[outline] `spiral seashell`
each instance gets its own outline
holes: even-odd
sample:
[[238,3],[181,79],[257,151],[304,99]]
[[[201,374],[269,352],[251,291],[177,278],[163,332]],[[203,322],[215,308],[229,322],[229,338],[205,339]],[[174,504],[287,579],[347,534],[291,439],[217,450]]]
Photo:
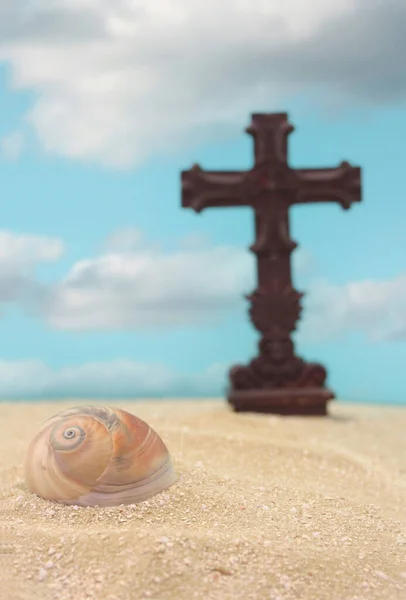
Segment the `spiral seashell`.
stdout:
[[142,502],[175,484],[176,477],[167,447],[155,431],[145,422],[128,412],[114,408],[83,406],[65,410],[46,421],[29,446],[25,463],[25,476],[28,490],[43,498],[65,504],[84,506],[113,506]]

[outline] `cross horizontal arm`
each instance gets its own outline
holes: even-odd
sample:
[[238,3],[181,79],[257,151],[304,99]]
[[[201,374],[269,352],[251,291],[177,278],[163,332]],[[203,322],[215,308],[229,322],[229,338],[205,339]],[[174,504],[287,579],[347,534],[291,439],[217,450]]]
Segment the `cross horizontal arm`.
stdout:
[[308,169],[295,169],[296,180],[297,186],[294,203],[335,202],[339,203],[344,209],[349,209],[353,203],[361,201],[361,168],[352,166],[346,162],[342,162],[338,168]]
[[221,207],[246,206],[250,204],[249,194],[247,192],[248,176],[248,172],[228,171],[206,171],[201,169],[198,165],[194,165],[190,170],[181,172],[182,190],[182,208],[191,208],[197,212],[201,212],[204,208]]

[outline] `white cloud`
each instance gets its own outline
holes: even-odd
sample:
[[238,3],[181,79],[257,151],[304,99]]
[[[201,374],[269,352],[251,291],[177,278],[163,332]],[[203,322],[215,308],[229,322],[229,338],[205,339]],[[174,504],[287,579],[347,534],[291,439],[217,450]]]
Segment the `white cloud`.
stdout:
[[17,160],[20,156],[24,148],[24,142],[25,142],[23,133],[20,131],[15,131],[0,139],[0,157],[7,160],[13,161]]
[[[180,240],[178,249],[167,251],[143,239],[142,234],[134,227],[114,232],[106,239],[101,255],[75,262],[62,281],[47,285],[35,281],[35,268],[39,263],[56,261],[64,252],[64,245],[60,239],[0,231],[0,303],[18,302],[32,314],[42,316],[53,328],[79,331],[154,328],[218,323],[243,302],[243,294],[252,291],[255,285],[255,267],[253,257],[244,249],[231,246],[213,246],[209,239],[196,233]],[[299,273],[305,275],[312,266],[312,257],[300,249],[295,255],[295,264]]]
[[[246,308],[243,295],[254,290],[255,284],[255,258],[244,249],[231,246],[214,246],[201,235],[189,236],[182,241],[177,250],[167,251],[140,243],[141,238],[134,229],[113,234],[117,248],[133,239],[135,246],[127,244],[128,252],[112,252],[75,263],[63,281],[53,287],[42,307],[43,315],[54,328],[65,330],[130,330],[220,323],[232,314],[234,318],[247,318],[233,311]],[[297,279],[306,285],[298,285],[305,293],[305,308],[299,336],[306,340],[323,340],[350,332],[362,332],[373,340],[406,337],[406,275],[402,274],[392,280],[385,281],[377,280],[352,282],[339,286],[324,280],[315,279],[315,261],[307,251],[299,248],[293,255],[293,270]],[[119,242],[122,233],[123,243]]]
[[[58,239],[0,231],[0,303],[17,302],[32,314],[40,316],[56,329],[76,331],[102,330],[106,331],[152,329],[221,323],[232,314],[235,319],[246,318],[245,313],[238,315],[246,307],[242,296],[255,288],[255,264],[253,256],[244,249],[231,246],[214,246],[203,236],[196,234],[180,241],[178,249],[167,251],[146,242],[134,228],[115,232],[104,246],[111,249],[98,256],[75,262],[64,279],[48,286],[35,280],[35,268],[38,263],[58,260],[64,249],[62,241]],[[305,292],[303,320],[300,324],[299,337],[303,340],[324,340],[350,332],[361,332],[374,341],[389,339],[406,339],[406,275],[402,273],[390,280],[370,280],[350,282],[344,285],[335,285],[327,280],[315,279],[316,268],[313,258],[305,249],[298,249],[293,256],[293,268],[299,289]]]
[[308,299],[308,304],[301,328],[301,337],[309,340],[325,340],[349,332],[362,332],[372,341],[406,339],[406,274],[403,273],[390,280],[367,280],[355,282],[350,282],[342,286],[334,285],[325,280],[313,281],[307,293]]
[[62,241],[56,238],[41,236],[14,233],[0,230],[0,305],[17,301],[23,301],[29,303],[35,298],[39,299],[41,286],[35,281],[34,276],[35,267],[40,263],[57,261],[62,255],[64,250],[64,245]]
[[223,393],[223,388],[226,383],[227,366],[219,364],[214,364],[198,374],[182,374],[160,364],[144,364],[129,360],[87,363],[79,366],[52,369],[39,360],[13,361],[0,360],[0,397],[4,399],[10,398],[39,397],[80,397],[93,396],[104,397],[108,389],[108,397],[190,396],[215,396]]
[[[229,246],[213,246],[206,237],[197,234],[183,238],[176,250],[166,251],[143,240],[141,235],[136,229],[126,229],[112,234],[105,245],[107,251],[101,255],[75,263],[62,281],[51,288],[48,294],[40,296],[40,310],[53,328],[71,330],[106,330],[152,328],[209,324],[218,323],[243,303],[243,295],[252,291],[255,286],[255,265],[253,257],[246,249]],[[307,252],[298,250],[294,259],[299,273],[305,273],[311,267],[312,259]]]
[[53,262],[59,259],[62,255],[64,251],[64,243],[58,238],[54,238],[28,234],[18,234],[10,231],[0,230],[0,264],[25,265],[32,265],[39,262]]
[[93,161],[125,168],[158,151],[171,152],[178,146],[227,134],[230,126],[240,128],[252,110],[271,110],[287,104],[288,98],[301,92],[314,95],[327,107],[345,103],[367,105],[404,101],[406,96],[406,6],[403,0],[283,0],[171,0],[93,0],[44,0],[34,3],[0,0],[0,59],[10,64],[12,89],[35,91],[35,99],[25,119],[46,151],[77,159]]
[[147,327],[179,326],[218,322],[241,303],[242,294],[252,291],[254,276],[252,258],[245,250],[224,246],[203,246],[188,250],[182,249],[169,252],[144,247],[128,252],[107,253],[100,256],[75,263],[63,281],[52,289],[42,310],[52,326],[59,329],[88,330],[135,329]]

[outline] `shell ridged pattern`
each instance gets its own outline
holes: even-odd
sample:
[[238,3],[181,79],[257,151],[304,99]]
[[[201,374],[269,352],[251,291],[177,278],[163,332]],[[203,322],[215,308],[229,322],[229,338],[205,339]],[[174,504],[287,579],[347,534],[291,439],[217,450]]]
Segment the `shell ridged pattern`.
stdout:
[[83,406],[64,410],[47,421],[32,441],[27,452],[25,464],[25,477],[28,490],[43,498],[65,504],[83,506],[114,506],[141,502],[167,489],[176,482],[176,476],[168,449],[158,434],[144,421],[125,411],[114,408]]

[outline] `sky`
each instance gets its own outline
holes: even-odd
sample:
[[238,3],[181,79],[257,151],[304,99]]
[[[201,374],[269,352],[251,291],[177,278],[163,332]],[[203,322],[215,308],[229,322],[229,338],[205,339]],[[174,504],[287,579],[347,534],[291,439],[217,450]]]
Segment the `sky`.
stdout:
[[292,237],[300,244],[293,257],[294,284],[305,293],[303,317],[294,338],[298,355],[327,365],[329,385],[343,401],[406,404],[406,153],[406,5],[403,0],[215,0],[0,0],[0,399],[69,397],[125,397],[222,396],[227,386],[227,370],[235,363],[245,363],[255,355],[258,338],[248,320],[245,295],[255,288],[254,257],[246,250],[253,240],[253,216],[249,208],[210,209],[199,214],[181,208],[180,171],[197,162],[205,169],[246,170],[252,166],[252,140],[244,132],[252,112],[287,112],[296,129],[289,139],[289,159],[292,167],[334,167],[344,160],[362,167],[362,202],[345,212],[335,204],[312,204],[291,209]]

